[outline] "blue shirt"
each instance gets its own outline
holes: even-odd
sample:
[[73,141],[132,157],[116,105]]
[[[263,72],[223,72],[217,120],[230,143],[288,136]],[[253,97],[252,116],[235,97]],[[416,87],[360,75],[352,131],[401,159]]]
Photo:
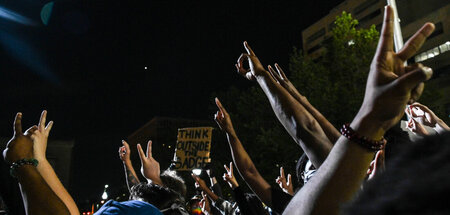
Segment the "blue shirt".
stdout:
[[149,203],[143,201],[135,200],[131,200],[122,202],[118,202],[113,200],[110,200],[104,204],[94,215],[162,215],[162,213],[156,207]]

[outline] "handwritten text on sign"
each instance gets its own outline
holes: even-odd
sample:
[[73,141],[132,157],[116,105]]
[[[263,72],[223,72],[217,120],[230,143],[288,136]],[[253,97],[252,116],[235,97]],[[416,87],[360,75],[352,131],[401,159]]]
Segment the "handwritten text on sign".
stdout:
[[197,127],[193,128],[182,128],[178,129],[178,134],[176,146],[175,157],[175,168],[178,170],[190,170],[196,168],[202,168],[205,164],[210,162],[211,137],[212,135],[212,127]]

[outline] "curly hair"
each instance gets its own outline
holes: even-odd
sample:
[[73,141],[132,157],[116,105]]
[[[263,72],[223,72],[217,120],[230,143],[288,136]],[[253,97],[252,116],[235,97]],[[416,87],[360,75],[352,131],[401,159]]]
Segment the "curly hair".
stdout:
[[182,196],[177,192],[167,187],[161,186],[151,183],[141,182],[131,188],[130,199],[141,200],[149,203],[161,210],[170,207],[175,203],[179,203],[180,205],[184,205],[184,200]]
[[175,172],[177,171],[169,170],[165,170],[160,176],[161,180],[165,186],[177,192],[183,197],[185,197],[187,190],[184,180]]

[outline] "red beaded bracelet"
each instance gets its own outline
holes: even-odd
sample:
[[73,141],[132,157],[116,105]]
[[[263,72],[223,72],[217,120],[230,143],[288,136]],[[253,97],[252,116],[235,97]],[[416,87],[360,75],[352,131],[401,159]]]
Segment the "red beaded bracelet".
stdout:
[[383,136],[381,140],[370,140],[366,137],[358,135],[350,126],[348,123],[344,124],[340,131],[341,131],[341,134],[351,141],[356,143],[368,149],[373,151],[377,151],[383,149],[385,145],[386,141],[384,137]]

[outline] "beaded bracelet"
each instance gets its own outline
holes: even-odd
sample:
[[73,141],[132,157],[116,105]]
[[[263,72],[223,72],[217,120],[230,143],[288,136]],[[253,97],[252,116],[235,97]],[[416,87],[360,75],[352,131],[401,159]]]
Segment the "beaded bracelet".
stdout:
[[15,178],[16,178],[15,172],[16,170],[17,169],[24,165],[32,165],[36,167],[38,164],[39,163],[37,159],[32,158],[30,159],[21,159],[15,162],[14,161],[10,167],[10,175]]
[[372,151],[377,151],[383,149],[385,145],[386,141],[384,137],[383,136],[381,140],[375,141],[377,140],[370,140],[366,137],[358,135],[350,126],[348,123],[344,124],[340,131],[341,131],[341,134],[351,141],[356,143]]

